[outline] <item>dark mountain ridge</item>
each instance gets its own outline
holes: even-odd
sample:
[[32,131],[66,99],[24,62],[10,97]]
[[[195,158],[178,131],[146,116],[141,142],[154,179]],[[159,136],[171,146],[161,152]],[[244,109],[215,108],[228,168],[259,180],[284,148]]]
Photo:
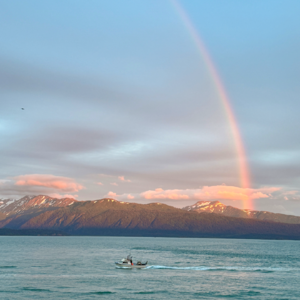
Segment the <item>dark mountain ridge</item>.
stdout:
[[48,211],[55,210],[60,207],[64,207],[72,204],[77,201],[72,198],[64,198],[60,199],[54,198],[44,195],[37,196],[26,196],[21,198],[17,200],[11,199],[0,199],[0,228],[5,226],[8,222],[11,228],[18,228],[25,222],[31,218],[38,215],[43,212]]
[[261,238],[284,239],[300,239],[300,224],[287,224],[244,218],[230,217],[222,215],[207,213],[201,213],[179,209],[161,203],[141,204],[122,202],[109,198],[92,201],[76,201],[60,207],[52,208],[39,212],[9,215],[6,219],[0,221],[0,227],[16,229],[38,229],[59,230],[74,235],[118,235],[141,236],[171,236],[194,237],[219,237],[242,238]]

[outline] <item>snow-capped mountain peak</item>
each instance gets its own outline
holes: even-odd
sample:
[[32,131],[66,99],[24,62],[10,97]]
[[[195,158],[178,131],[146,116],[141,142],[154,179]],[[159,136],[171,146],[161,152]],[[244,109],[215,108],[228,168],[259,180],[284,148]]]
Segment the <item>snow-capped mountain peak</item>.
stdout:
[[205,212],[216,213],[220,213],[221,211],[223,212],[226,207],[227,206],[218,201],[198,201],[198,202],[191,206],[184,207],[183,209],[189,211]]
[[0,212],[1,212],[7,215],[18,214],[23,213],[28,210],[44,209],[54,207],[65,207],[72,204],[77,201],[72,198],[66,198],[58,199],[43,195],[37,196],[25,196],[18,200],[14,199],[0,199]]
[[276,222],[291,223],[300,224],[300,217],[268,212],[264,211],[260,211],[245,209],[239,209],[231,206],[227,206],[218,201],[199,201],[193,205],[185,207],[182,210],[193,211],[200,213],[210,213],[221,214],[225,216],[243,218],[250,218],[255,219],[266,220]]

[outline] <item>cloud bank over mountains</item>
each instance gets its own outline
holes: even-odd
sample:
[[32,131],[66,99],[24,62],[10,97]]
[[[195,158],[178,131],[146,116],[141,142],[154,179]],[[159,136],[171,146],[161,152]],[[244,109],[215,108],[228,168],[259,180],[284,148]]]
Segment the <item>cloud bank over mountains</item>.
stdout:
[[[137,193],[133,190],[127,193],[119,194],[110,190],[107,194],[98,195],[95,199],[106,197],[132,202],[140,202],[144,203],[153,202],[179,203],[174,206],[182,207],[187,203],[201,200],[214,201],[216,200],[223,201],[236,202],[232,205],[242,206],[250,200],[264,201],[266,199],[273,201],[284,198],[287,201],[300,201],[300,196],[298,191],[287,191],[279,187],[266,187],[254,189],[223,185],[205,186],[195,189],[169,189],[157,188],[152,190],[148,190]],[[0,192],[2,196],[9,197],[21,197],[25,195],[37,195],[42,194],[57,198],[78,198],[78,192],[87,188],[82,184],[78,183],[75,179],[47,174],[27,174],[8,179],[0,180]],[[102,178],[108,178],[111,182],[117,178],[120,182],[129,183],[133,182],[129,179],[125,179],[124,176],[116,176],[100,174]],[[107,184],[119,187],[114,181]],[[99,185],[99,182],[94,182],[95,185]]]
[[232,186],[221,185],[219,186],[205,186],[201,189],[173,190],[164,190],[160,188],[154,190],[150,190],[142,193],[141,196],[147,199],[170,199],[174,200],[185,199],[192,199],[215,200],[234,200],[246,201],[249,199],[256,199],[267,198],[272,197],[272,193],[280,190],[280,188],[272,187],[255,189],[243,188],[236,187]]
[[[151,201],[154,200],[158,202],[166,200],[179,201],[183,203],[187,200],[204,200],[213,201],[218,200],[222,201],[227,200],[232,201],[243,202],[256,199],[256,200],[263,199],[276,199],[293,195],[294,199],[297,193],[293,192],[287,192],[278,187],[269,187],[254,189],[241,188],[232,186],[221,185],[219,186],[207,186],[197,189],[188,189],[182,190],[178,189],[166,190],[159,188],[154,190],[150,190],[140,193],[122,194],[118,195],[117,193],[111,191],[105,196],[125,200],[123,199],[147,200]],[[293,200],[288,198],[285,200]]]
[[1,195],[6,196],[11,196],[31,195],[44,194],[61,198],[62,197],[71,197],[75,198],[79,195],[69,194],[59,194],[62,193],[75,193],[85,188],[85,187],[77,182],[70,178],[45,174],[29,174],[17,176],[13,178],[0,181],[0,191]]

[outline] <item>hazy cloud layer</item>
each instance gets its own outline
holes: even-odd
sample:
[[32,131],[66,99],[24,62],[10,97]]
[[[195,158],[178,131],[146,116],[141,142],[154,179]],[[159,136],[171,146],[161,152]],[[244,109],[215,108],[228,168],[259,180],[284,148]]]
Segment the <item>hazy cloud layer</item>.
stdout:
[[164,190],[160,188],[154,190],[150,190],[142,193],[141,196],[147,199],[170,199],[174,200],[181,199],[187,199],[220,200],[233,200],[246,201],[250,199],[256,199],[267,198],[271,197],[273,192],[280,190],[280,188],[272,187],[256,189],[240,188],[239,187],[220,185],[222,186],[205,186],[201,189],[187,190]]
[[296,214],[300,215],[299,197],[300,177],[299,96],[300,20],[298,14],[300,4],[294,2],[292,7],[277,1],[272,7],[272,15],[266,9],[257,15],[260,4],[252,2],[246,6],[219,2],[217,10],[214,1],[181,1],[208,50],[227,91],[245,145],[251,173],[251,188],[247,190],[240,188],[240,177],[235,143],[222,100],[199,51],[179,16],[168,1],[154,1],[128,2],[112,1],[87,3],[80,1],[72,4],[72,11],[67,3],[53,1],[35,2],[34,10],[23,1],[4,2],[1,7],[0,32],[2,43],[0,51],[0,179],[0,196],[48,193],[59,195],[77,195],[79,200],[98,199],[107,195],[140,202],[161,201],[172,205],[185,206],[199,199],[219,200],[241,207],[241,201],[250,194],[257,209]]
[[[269,198],[274,199],[274,193],[280,191],[282,188],[274,187],[270,187],[255,189],[250,189],[242,188],[231,186],[222,185],[220,186],[205,186],[201,188],[197,189],[187,189],[183,190],[177,189],[169,190],[165,190],[161,188],[158,188],[154,190],[149,190],[135,195],[135,198],[140,198],[150,200],[160,201],[165,200],[191,200],[195,201],[204,200],[213,201],[217,200],[224,201],[222,200],[241,201],[249,201],[254,199],[258,199]],[[132,195],[128,194],[119,195],[113,192],[110,192],[106,195],[110,197],[115,197],[121,199],[131,199]],[[284,192],[280,195],[288,195],[292,194],[294,197],[294,191],[292,192]],[[278,192],[276,196],[278,198]]]

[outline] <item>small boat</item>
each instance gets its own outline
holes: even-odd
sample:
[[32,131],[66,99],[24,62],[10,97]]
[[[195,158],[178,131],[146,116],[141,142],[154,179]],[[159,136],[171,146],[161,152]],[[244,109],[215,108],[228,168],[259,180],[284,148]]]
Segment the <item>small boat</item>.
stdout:
[[123,268],[139,268],[137,269],[145,268],[147,266],[148,262],[142,263],[139,261],[138,260],[136,264],[134,264],[132,260],[132,256],[130,255],[128,255],[127,258],[122,259],[120,262],[115,262],[116,267]]

